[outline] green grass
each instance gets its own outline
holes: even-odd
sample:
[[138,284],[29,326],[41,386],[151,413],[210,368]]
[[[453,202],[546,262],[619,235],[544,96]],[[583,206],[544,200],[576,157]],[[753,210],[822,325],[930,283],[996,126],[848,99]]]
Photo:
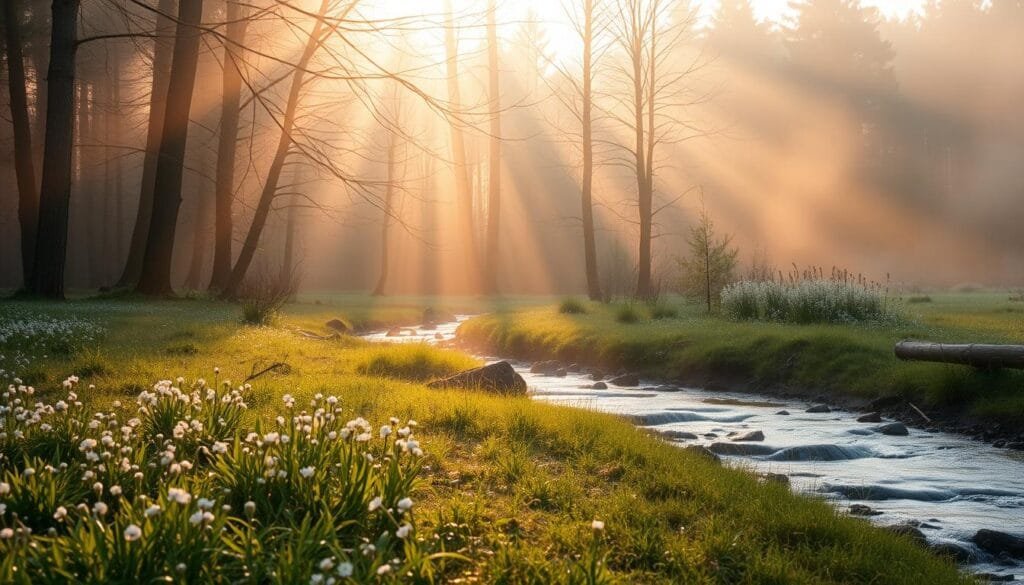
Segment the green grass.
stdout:
[[460,328],[459,337],[495,353],[533,359],[554,359],[613,368],[626,367],[654,376],[694,384],[812,395],[831,394],[838,398],[869,399],[885,395],[903,395],[925,410],[965,412],[980,420],[1018,424],[1024,421],[1024,373],[1011,371],[989,372],[942,364],[900,362],[893,357],[893,344],[900,339],[913,338],[947,342],[1024,343],[1024,311],[1003,294],[933,295],[933,302],[901,307],[907,318],[899,323],[870,325],[795,325],[737,321],[703,315],[698,306],[689,305],[677,319],[622,323],[622,306],[596,308],[586,315],[565,315],[548,308],[522,308],[474,318]]
[[[37,399],[51,401],[63,395],[59,381],[81,369],[79,397],[88,409],[111,408],[116,400],[128,402],[159,379],[215,377],[237,383],[277,361],[290,365],[251,380],[242,425],[271,425],[287,392],[303,408],[319,393],[339,396],[345,419],[360,416],[379,422],[390,416],[419,421],[417,433],[426,455],[413,487],[417,547],[394,551],[419,572],[402,580],[415,582],[480,581],[492,583],[966,583],[951,563],[936,558],[907,540],[838,514],[825,502],[793,495],[783,486],[761,482],[746,472],[728,469],[660,441],[610,415],[483,393],[431,389],[400,379],[422,379],[473,363],[451,351],[403,346],[373,346],[352,337],[318,340],[298,335],[299,328],[324,333],[323,322],[338,316],[359,327],[414,323],[434,300],[393,300],[371,307],[369,298],[286,306],[276,327],[240,326],[238,306],[196,300],[172,302],[77,301],[64,304],[0,302],[0,318],[13,307],[56,316],[76,315],[104,329],[89,346],[66,356],[33,357],[30,366],[39,376]],[[238,567],[238,553],[266,558],[281,582],[307,583],[330,537],[318,534],[332,527],[289,522],[288,507],[305,493],[282,493],[284,505],[257,550],[227,552],[234,560],[210,554],[193,557],[194,582],[221,582],[238,575],[217,566]],[[77,553],[110,582],[135,580],[133,575],[117,573],[125,567],[159,565],[178,551],[176,543],[148,557],[126,559],[123,548],[103,548],[93,531],[93,545]],[[522,309],[527,301],[517,304],[526,319],[550,319],[554,327],[576,328],[586,323],[604,323],[604,328],[623,329],[606,310],[570,318],[552,309]],[[407,555],[453,552],[467,559],[435,559],[429,572]],[[686,317],[657,323],[659,332],[698,321]],[[622,357],[648,360],[640,343]],[[37,574],[17,573],[26,582],[47,572],[40,567]],[[604,532],[590,528],[595,518],[607,523]],[[633,326],[638,333],[654,327],[646,321]],[[121,527],[103,537],[116,543]],[[493,319],[512,319],[508,308]],[[472,328],[480,332],[487,321],[478,321]],[[449,308],[467,311],[469,304]]]

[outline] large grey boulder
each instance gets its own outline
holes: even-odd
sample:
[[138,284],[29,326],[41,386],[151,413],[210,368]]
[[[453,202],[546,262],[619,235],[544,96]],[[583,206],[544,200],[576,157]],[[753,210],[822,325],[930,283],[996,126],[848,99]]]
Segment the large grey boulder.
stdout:
[[513,368],[508,362],[503,361],[458,373],[449,377],[431,382],[427,386],[431,388],[451,388],[480,389],[501,394],[525,394],[527,390],[527,385],[525,381]]
[[1005,554],[1011,557],[1019,559],[1024,559],[1024,538],[1014,535],[994,530],[986,529],[982,529],[977,531],[972,540],[976,544],[982,549],[992,554],[998,555]]

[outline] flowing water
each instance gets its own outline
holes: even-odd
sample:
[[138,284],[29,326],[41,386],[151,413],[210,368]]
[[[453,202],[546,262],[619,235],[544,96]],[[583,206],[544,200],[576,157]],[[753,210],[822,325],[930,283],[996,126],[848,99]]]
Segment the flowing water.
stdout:
[[[823,413],[808,413],[809,403],[751,394],[710,391],[652,383],[630,388],[591,389],[594,380],[580,373],[569,373],[563,377],[531,374],[529,364],[509,361],[528,383],[533,399],[627,416],[640,426],[650,428],[682,446],[702,445],[719,454],[727,464],[762,473],[785,474],[796,491],[825,497],[843,511],[858,503],[874,510],[871,521],[884,526],[913,522],[932,544],[954,544],[973,555],[972,570],[1016,579],[1014,583],[1024,583],[1024,566],[1000,560],[978,549],[970,539],[982,527],[1024,536],[1024,452],[999,449],[953,434],[909,429],[909,436],[890,436],[876,431],[882,424],[856,423],[857,413],[839,410]],[[427,330],[409,328],[396,337],[377,332],[364,337],[373,341],[436,343],[453,339],[458,321]],[[763,441],[735,442],[728,435],[762,431]]]

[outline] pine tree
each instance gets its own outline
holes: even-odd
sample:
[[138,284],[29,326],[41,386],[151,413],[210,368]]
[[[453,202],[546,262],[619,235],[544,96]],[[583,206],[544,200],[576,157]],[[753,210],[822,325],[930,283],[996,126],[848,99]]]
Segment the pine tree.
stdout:
[[732,235],[718,236],[714,223],[706,209],[702,206],[697,224],[691,228],[686,240],[689,251],[688,257],[677,259],[682,274],[681,283],[682,292],[688,297],[704,299],[709,313],[717,301],[719,293],[726,285],[735,280],[735,272],[737,264],[738,249],[732,245]]

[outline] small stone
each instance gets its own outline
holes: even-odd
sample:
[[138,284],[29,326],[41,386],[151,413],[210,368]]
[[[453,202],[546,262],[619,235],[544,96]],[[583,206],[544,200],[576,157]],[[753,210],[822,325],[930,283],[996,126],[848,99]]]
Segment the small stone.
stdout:
[[709,450],[705,447],[698,445],[692,445],[685,448],[684,451],[705,459],[716,462],[720,462],[719,456]]
[[735,442],[760,441],[764,441],[765,437],[763,432],[759,430],[755,431],[751,431],[734,436],[730,439]]
[[767,483],[777,483],[782,485],[789,486],[790,484],[790,480],[788,476],[784,474],[774,473],[764,473],[764,481]]
[[536,374],[550,375],[561,369],[561,364],[554,360],[548,360],[536,362],[530,367],[530,372]]
[[856,516],[875,516],[884,514],[882,512],[874,509],[866,505],[860,504],[852,504],[849,508],[849,514]]
[[878,423],[882,422],[881,414],[877,412],[873,412],[859,416],[856,420],[860,423]]
[[600,382],[596,382],[590,386],[591,389],[600,390],[604,390],[608,389],[608,385],[604,382],[598,381]]
[[348,333],[350,329],[347,324],[339,319],[335,318],[336,319],[332,319],[325,323],[325,327],[339,333]]
[[566,369],[565,368],[561,368],[557,370],[551,374],[556,377],[566,377],[568,373]]
[[1006,443],[1005,448],[1012,450],[1024,451],[1024,441],[1016,441],[1012,442]]
[[908,523],[886,526],[885,529],[895,534],[909,537],[913,540],[921,544],[927,543],[927,539],[920,529]]
[[580,365],[576,363],[573,363],[568,366],[567,367],[568,372],[574,373],[578,373],[582,370],[581,369]]
[[977,578],[991,582],[1011,582],[1015,580],[1015,575],[1011,574],[982,573],[981,573],[975,575]]
[[789,416],[790,414],[790,412],[786,410],[781,410],[777,412],[776,415],[785,416]]
[[962,564],[966,564],[975,561],[976,556],[972,551],[967,548],[951,542],[932,543],[929,548],[932,552],[938,556],[949,557]]
[[695,440],[699,438],[696,434],[689,432],[677,430],[663,430],[657,432],[664,437],[675,440]]
[[388,330],[385,337],[397,337],[402,335],[402,329],[397,327],[393,327]]
[[598,369],[593,369],[590,374],[591,379],[595,381],[602,381],[605,377],[605,373]]
[[875,428],[876,431],[882,434],[892,436],[906,436],[910,434],[906,426],[901,423],[895,422],[880,426]]
[[810,407],[805,411],[808,413],[830,413],[831,411],[830,407],[824,404],[819,404]]
[[611,383],[623,387],[634,387],[639,385],[640,381],[638,376],[634,374],[625,374],[615,378],[611,380]]

